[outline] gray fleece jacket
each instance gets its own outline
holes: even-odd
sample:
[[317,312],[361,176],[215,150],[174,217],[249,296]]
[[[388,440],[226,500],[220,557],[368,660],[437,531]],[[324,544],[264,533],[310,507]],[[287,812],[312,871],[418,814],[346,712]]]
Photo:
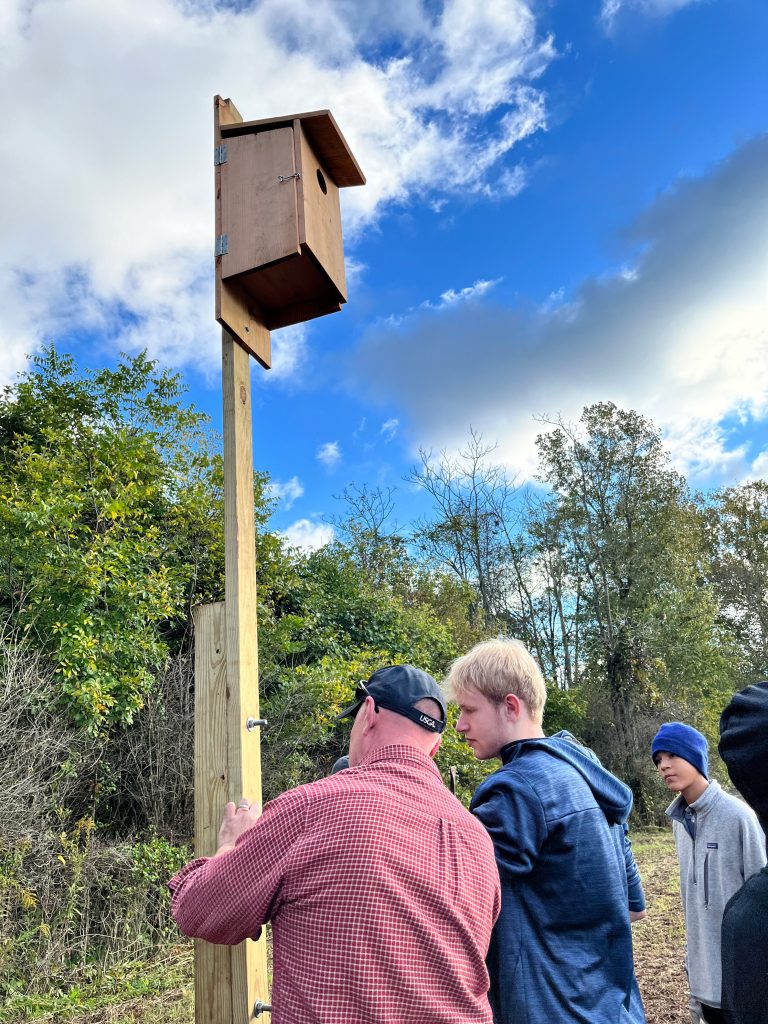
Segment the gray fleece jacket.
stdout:
[[721,1007],[721,930],[723,913],[726,903],[745,881],[766,864],[765,836],[753,811],[742,801],[724,792],[718,782],[711,782],[704,793],[689,806],[680,794],[665,811],[672,821],[680,869],[681,891],[685,917],[687,945],[687,965],[691,995],[703,1003],[717,1008]]

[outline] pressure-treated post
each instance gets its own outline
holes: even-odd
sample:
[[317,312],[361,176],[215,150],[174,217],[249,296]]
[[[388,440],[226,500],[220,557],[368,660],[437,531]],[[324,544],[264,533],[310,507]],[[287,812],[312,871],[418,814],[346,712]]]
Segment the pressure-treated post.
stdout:
[[[227,737],[227,681],[225,604],[221,602],[197,607],[194,611],[195,649],[195,856],[210,856],[216,851],[218,830],[223,808],[227,800],[230,778]],[[232,1013],[231,967],[232,951],[229,947],[210,944],[202,940],[196,940],[194,957],[195,969],[195,1024],[230,1024],[234,1019]]]
[[[226,602],[199,607],[196,612],[196,854],[213,854],[223,806],[229,800],[237,802],[242,795],[262,803],[259,729],[247,730],[248,718],[259,719],[256,576],[249,355],[226,331],[222,331],[222,370],[224,405],[225,572]],[[247,1024],[255,1002],[269,1003],[265,937],[255,942],[248,940],[235,948],[216,947],[198,939],[195,946],[195,1024]]]
[[[262,791],[259,729],[248,731],[247,718],[259,719],[257,609],[250,369],[249,355],[226,331],[222,329],[222,365],[224,408],[224,472],[227,695],[227,738],[230,769],[228,799],[236,801],[243,795],[262,804]],[[232,972],[233,1024],[248,1021],[255,999],[268,1002],[266,941],[263,933],[257,942],[248,941],[232,950]]]

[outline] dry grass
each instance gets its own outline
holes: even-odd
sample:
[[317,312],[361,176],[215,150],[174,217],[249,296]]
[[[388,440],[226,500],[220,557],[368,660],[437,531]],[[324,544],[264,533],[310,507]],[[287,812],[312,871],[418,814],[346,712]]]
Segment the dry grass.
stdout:
[[35,1024],[55,1024],[63,1019],[73,1024],[136,1024],[194,1024],[194,997],[192,985],[182,988],[174,988],[155,995],[134,998],[118,1004],[110,1004],[94,1009],[84,1010],[73,1015],[62,1016],[60,1011],[40,1017],[34,1018]]
[[[680,901],[676,856],[671,831],[660,830],[639,830],[633,833],[633,846],[641,872],[648,905],[648,918],[633,926],[636,966],[648,1024],[689,1024],[685,977],[683,969],[684,929]],[[167,990],[77,1013],[57,1014],[37,1018],[39,1024],[50,1024],[65,1017],[80,1024],[194,1024],[194,1008],[191,957],[184,958],[185,979],[173,978],[175,984]]]
[[648,1024],[690,1024],[685,973],[683,967],[685,939],[677,861],[671,830],[661,829],[633,832],[633,848],[641,872],[648,909],[648,918],[633,925],[633,933],[636,969],[645,1008]]

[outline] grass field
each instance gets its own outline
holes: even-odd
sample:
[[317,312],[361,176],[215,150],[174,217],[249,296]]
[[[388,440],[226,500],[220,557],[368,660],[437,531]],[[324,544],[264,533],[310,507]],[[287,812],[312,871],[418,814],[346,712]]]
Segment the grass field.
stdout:
[[[633,832],[633,847],[641,872],[648,905],[648,918],[633,925],[636,967],[644,1002],[648,1024],[689,1024],[683,966],[684,932],[675,852],[671,832],[660,829]],[[185,946],[173,951],[166,962],[166,972],[155,967],[147,993],[124,1001],[113,995],[101,999],[95,994],[88,1007],[59,1004],[42,1014],[9,1017],[0,1010],[0,1024],[15,1024],[23,1020],[51,1024],[64,1020],[85,1024],[194,1024],[194,1012],[191,950]]]
[[648,918],[633,925],[633,934],[636,970],[643,998],[648,1024],[690,1024],[685,975],[683,965],[685,939],[676,854],[671,831],[666,829],[633,831],[633,848],[641,872],[648,909]]

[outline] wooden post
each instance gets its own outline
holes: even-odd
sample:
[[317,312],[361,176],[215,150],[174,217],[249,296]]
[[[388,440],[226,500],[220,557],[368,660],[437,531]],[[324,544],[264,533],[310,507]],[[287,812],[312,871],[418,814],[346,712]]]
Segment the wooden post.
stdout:
[[[200,606],[195,612],[195,805],[196,855],[214,854],[223,805],[245,796],[262,804],[260,731],[247,729],[248,718],[259,720],[257,618],[250,369],[249,352],[267,369],[271,362],[270,328],[299,322],[337,310],[346,299],[338,188],[363,184],[365,180],[329,110],[246,123],[231,100],[214,97],[214,144],[216,235],[215,315],[222,328],[222,362],[224,417],[225,603]],[[246,942],[237,947],[217,947],[198,940],[195,945],[195,1024],[248,1024],[255,1002],[269,1003],[265,937]],[[290,213],[289,247],[284,250],[285,225],[271,215],[277,210]],[[242,267],[222,264],[254,249],[259,254]]]
[[[248,717],[259,718],[256,569],[253,482],[252,425],[249,355],[226,331],[222,329],[222,366],[224,405],[224,479],[227,688],[227,734],[230,781],[227,799],[236,801],[243,795],[262,804],[260,733],[258,728],[249,732],[245,725]],[[256,942],[247,941],[232,951],[233,1024],[247,1024],[255,999],[269,1002],[265,935]]]
[[[225,606],[223,602],[196,607],[194,611],[195,645],[195,856],[211,856],[217,848],[217,834],[227,796],[230,776],[227,754],[227,697],[226,632]],[[195,939],[195,1019],[198,1024],[228,1024],[232,1023],[231,949]]]
[[[224,330],[222,334],[222,367],[224,402],[224,465],[226,601],[222,604],[201,606],[195,613],[196,739],[196,855],[209,855],[215,851],[218,829],[224,804],[244,796],[262,802],[259,730],[247,731],[247,718],[259,719],[257,617],[249,354]],[[195,1024],[248,1024],[255,1000],[269,1003],[266,945],[264,934],[256,943],[249,940],[234,948],[213,946],[198,939],[195,945]]]

